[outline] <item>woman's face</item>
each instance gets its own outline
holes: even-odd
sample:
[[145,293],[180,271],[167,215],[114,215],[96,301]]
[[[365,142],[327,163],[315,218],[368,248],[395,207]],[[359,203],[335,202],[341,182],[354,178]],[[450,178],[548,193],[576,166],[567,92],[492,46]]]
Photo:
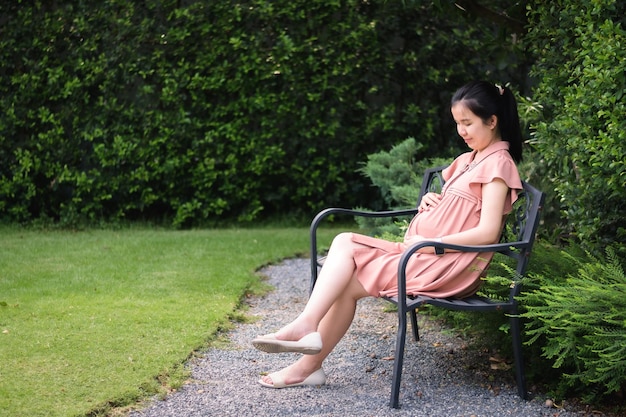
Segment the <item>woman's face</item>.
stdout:
[[502,139],[498,136],[497,121],[497,117],[494,115],[485,122],[479,117],[468,109],[462,101],[453,105],[451,109],[452,115],[456,124],[458,133],[470,148],[479,152],[483,150],[493,143]]

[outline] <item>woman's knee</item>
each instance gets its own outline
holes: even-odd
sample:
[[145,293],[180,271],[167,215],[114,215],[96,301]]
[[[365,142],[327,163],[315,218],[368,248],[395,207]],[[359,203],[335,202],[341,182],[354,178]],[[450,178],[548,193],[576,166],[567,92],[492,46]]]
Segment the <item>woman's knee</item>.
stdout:
[[335,236],[335,237],[332,242],[331,249],[334,245],[337,249],[342,249],[351,248],[353,245],[352,237],[352,233],[350,232],[342,232]]
[[[329,250],[328,257],[329,262],[331,258],[334,259],[344,259],[345,262],[349,262],[354,270],[355,265],[354,260],[354,251],[356,248],[356,244],[352,240],[352,233],[348,232],[344,232],[335,236]],[[348,265],[347,263],[344,265]]]

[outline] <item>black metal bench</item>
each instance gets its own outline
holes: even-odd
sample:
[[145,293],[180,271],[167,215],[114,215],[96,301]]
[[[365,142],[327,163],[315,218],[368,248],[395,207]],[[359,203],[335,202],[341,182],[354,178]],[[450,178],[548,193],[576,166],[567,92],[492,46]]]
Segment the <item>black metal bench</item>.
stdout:
[[[527,395],[522,354],[521,324],[518,314],[518,306],[516,297],[521,292],[520,280],[525,273],[539,221],[545,194],[523,181],[523,190],[507,219],[501,242],[497,244],[476,246],[465,246],[434,242],[421,242],[411,247],[402,255],[398,270],[398,294],[405,294],[404,296],[385,298],[398,306],[398,326],[390,406],[394,408],[399,408],[399,396],[407,328],[407,313],[410,313],[414,338],[419,341],[419,333],[416,310],[421,306],[428,304],[453,310],[472,311],[494,311],[509,315],[515,364],[515,373],[519,397],[526,399]],[[410,297],[406,295],[406,266],[411,255],[421,248],[429,246],[461,251],[478,252],[497,252],[514,259],[516,275],[510,288],[508,299],[503,301],[476,295],[464,299],[446,298],[434,298],[423,296]],[[317,230],[323,219],[330,215],[339,214],[368,217],[396,217],[417,214],[417,207],[412,209],[372,212],[330,207],[318,213],[312,222],[310,230],[311,248],[311,291],[314,287],[323,258],[319,258],[317,246]],[[443,166],[426,170],[417,204],[425,193],[432,191],[439,192],[444,183],[441,173]]]

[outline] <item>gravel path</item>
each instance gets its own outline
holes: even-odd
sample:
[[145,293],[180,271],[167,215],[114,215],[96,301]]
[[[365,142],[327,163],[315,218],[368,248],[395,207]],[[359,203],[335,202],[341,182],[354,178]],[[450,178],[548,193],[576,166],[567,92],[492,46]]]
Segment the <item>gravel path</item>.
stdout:
[[251,416],[346,416],[477,417],[530,416],[571,417],[583,415],[572,411],[545,407],[542,399],[524,401],[519,398],[510,372],[490,370],[489,353],[467,349],[465,342],[426,317],[420,317],[421,339],[419,343],[407,338],[399,411],[389,408],[397,316],[383,310],[389,304],[383,300],[365,299],[360,302],[354,323],[347,334],[326,361],[324,368],[328,376],[327,385],[320,387],[304,387],[276,390],[261,387],[257,382],[261,373],[278,370],[290,364],[297,356],[293,354],[267,354],[254,349],[250,342],[257,335],[272,332],[291,320],[302,308],[307,298],[309,263],[307,259],[291,259],[280,264],[264,268],[261,272],[276,289],[263,298],[250,299],[249,315],[259,317],[251,323],[239,324],[228,334],[231,346],[210,349],[189,364],[192,374],[190,382],[164,400],[151,400],[143,409],[131,412],[129,417]]

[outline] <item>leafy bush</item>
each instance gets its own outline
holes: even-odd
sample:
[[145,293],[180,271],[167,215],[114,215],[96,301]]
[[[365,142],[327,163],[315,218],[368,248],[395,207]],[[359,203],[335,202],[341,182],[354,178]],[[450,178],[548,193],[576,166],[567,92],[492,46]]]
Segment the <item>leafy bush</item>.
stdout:
[[626,259],[626,217],[624,213],[626,206],[626,120],[626,47],[626,3],[616,0],[567,0],[556,3],[532,2],[529,9],[530,29],[526,39],[536,57],[532,73],[539,81],[532,98],[543,105],[543,114],[536,124],[534,142],[546,164],[547,174],[558,197],[563,216],[562,227],[590,250],[601,253],[604,246],[619,243],[616,249],[621,258]]

